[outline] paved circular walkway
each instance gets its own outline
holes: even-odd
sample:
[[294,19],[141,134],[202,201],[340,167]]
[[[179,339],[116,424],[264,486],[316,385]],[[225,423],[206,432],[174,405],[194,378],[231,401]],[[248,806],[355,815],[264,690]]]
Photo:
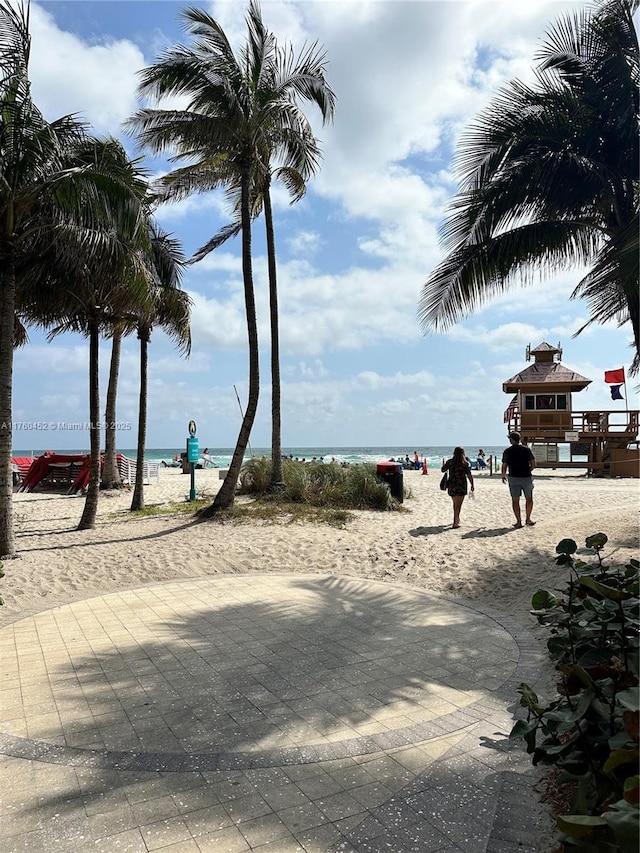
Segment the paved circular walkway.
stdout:
[[401,586],[319,575],[227,575],[144,587],[75,602],[19,620],[0,630],[4,673],[0,689],[0,752],[13,758],[106,771],[185,773],[275,768],[371,757],[454,735],[462,739],[496,711],[490,701],[513,702],[517,683],[532,679],[536,670],[530,637],[509,620],[469,603],[459,603]]

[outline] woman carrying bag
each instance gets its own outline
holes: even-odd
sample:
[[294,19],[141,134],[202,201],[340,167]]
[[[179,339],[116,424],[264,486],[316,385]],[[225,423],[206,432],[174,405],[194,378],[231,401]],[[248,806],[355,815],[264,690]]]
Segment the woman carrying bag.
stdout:
[[471,493],[474,493],[474,482],[469,463],[463,447],[456,447],[453,452],[453,456],[442,465],[441,471],[448,475],[447,485],[446,489],[453,502],[453,528],[460,528],[460,510],[467,492],[467,479],[471,485]]

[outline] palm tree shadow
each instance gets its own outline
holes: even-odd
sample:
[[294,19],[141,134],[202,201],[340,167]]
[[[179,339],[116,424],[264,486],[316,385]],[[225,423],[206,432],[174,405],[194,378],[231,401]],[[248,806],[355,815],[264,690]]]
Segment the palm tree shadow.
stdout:
[[[113,596],[113,618],[129,627],[115,648],[107,643],[99,650],[78,654],[51,672],[61,702],[73,702],[79,690],[93,709],[92,715],[74,721],[70,746],[100,745],[102,749],[171,753],[243,752],[354,738],[359,733],[381,734],[407,725],[409,713],[420,717],[429,701],[442,701],[442,692],[495,689],[517,664],[518,654],[505,633],[499,664],[492,676],[481,672],[487,629],[493,633],[496,625],[468,609],[349,578],[321,577],[288,579],[284,591],[267,586],[260,598],[251,590],[256,578],[235,579],[231,587],[208,583],[194,593],[180,584],[152,586],[154,619],[146,622],[145,606],[136,598]],[[40,736],[46,741],[60,736],[54,725]],[[459,666],[462,653],[469,665]],[[185,594],[187,606],[178,604]]]
[[479,538],[486,538],[502,536],[515,531],[514,527],[510,526],[508,527],[503,527],[491,529],[487,528],[480,528],[466,532],[460,537],[464,539]]
[[[191,520],[153,533],[137,535],[128,537],[122,537],[116,532],[112,538],[92,539],[90,543],[86,543],[92,546],[107,545],[113,542],[126,542],[130,543],[157,539],[190,529],[199,521]],[[31,550],[44,552],[49,551],[72,550],[81,546],[85,543],[76,542],[65,545],[54,544],[49,547],[38,545],[34,548],[20,547],[20,551],[27,553]],[[63,528],[48,532],[46,536],[53,537],[59,535],[66,535],[78,531],[75,523],[73,527]],[[19,533],[16,539],[21,540],[31,537],[42,537],[42,531],[30,533]]]
[[437,525],[426,527],[425,525],[408,531],[410,536],[415,537],[426,536],[441,533],[451,528],[451,525]]

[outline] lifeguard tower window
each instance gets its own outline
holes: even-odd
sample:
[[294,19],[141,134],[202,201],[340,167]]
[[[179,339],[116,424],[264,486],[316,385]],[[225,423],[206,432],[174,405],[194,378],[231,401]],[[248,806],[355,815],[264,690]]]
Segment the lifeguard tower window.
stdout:
[[557,410],[566,411],[567,407],[567,394],[545,394],[543,395],[525,395],[525,410],[531,411],[536,410]]

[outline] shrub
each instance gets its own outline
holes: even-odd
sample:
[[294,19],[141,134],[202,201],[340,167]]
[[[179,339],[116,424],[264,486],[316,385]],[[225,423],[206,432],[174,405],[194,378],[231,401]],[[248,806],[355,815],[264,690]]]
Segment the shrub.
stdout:
[[[588,851],[620,851],[637,853],[639,841],[639,682],[638,678],[639,616],[639,562],[633,559],[623,567],[605,566],[602,553],[608,538],[600,532],[586,539],[586,549],[579,549],[573,539],[565,539],[558,543],[556,564],[569,567],[570,575],[564,591],[558,594],[542,589],[532,598],[533,614],[551,633],[546,647],[559,675],[558,696],[545,707],[527,683],[519,685],[520,705],[527,709],[527,719],[516,722],[509,737],[524,739],[534,764],[554,765],[561,771],[557,782],[573,786],[572,813],[557,817],[565,849]],[[589,565],[578,554],[596,557]]]
[[397,509],[401,506],[390,494],[388,486],[377,478],[375,464],[365,464],[343,467],[334,464],[304,463],[284,459],[283,466],[284,487],[275,491],[270,490],[271,461],[263,458],[249,460],[243,467],[239,479],[239,490],[241,494],[250,494],[265,500],[272,499],[284,502],[303,503],[313,506],[340,509],[376,509],[380,510]]

